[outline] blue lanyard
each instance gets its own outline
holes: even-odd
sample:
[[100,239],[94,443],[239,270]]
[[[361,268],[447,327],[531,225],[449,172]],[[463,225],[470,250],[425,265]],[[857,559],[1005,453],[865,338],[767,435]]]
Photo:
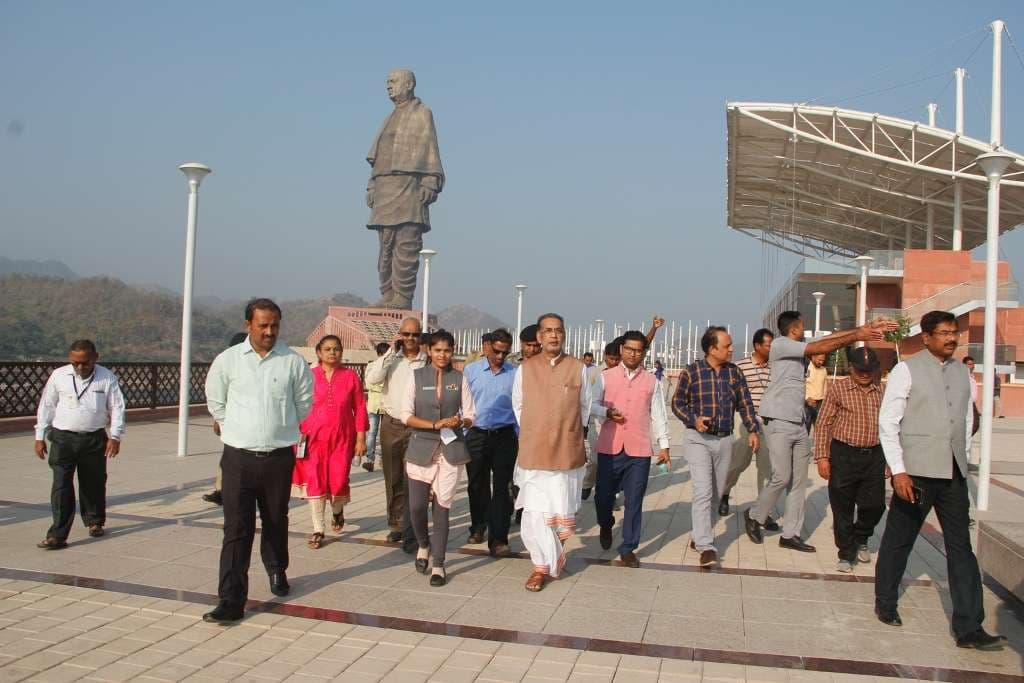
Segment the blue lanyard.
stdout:
[[87,382],[84,382],[83,388],[81,392],[78,392],[77,385],[76,377],[73,373],[72,381],[73,379],[73,384],[74,392],[76,396],[76,401],[80,401],[85,394],[89,387],[93,381],[95,374],[90,376]]

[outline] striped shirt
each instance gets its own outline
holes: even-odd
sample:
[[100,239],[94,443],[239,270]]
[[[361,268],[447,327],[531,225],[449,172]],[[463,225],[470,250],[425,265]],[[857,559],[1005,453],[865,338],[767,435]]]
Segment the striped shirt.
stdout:
[[874,447],[880,444],[878,424],[882,398],[882,388],[875,382],[865,388],[859,386],[848,376],[836,381],[826,395],[815,423],[814,456],[815,461],[829,458],[831,444],[833,439],[858,448]]
[[708,431],[720,436],[732,434],[734,413],[738,411],[749,433],[759,432],[759,425],[744,376],[734,363],[724,363],[716,372],[705,360],[701,359],[682,369],[672,404],[673,413],[689,428],[695,429],[697,416],[709,418]]
[[762,364],[758,364],[753,358],[753,356],[748,356],[739,360],[735,364],[743,374],[746,381],[755,412],[759,410],[761,400],[768,385],[770,377],[770,370],[767,361]]

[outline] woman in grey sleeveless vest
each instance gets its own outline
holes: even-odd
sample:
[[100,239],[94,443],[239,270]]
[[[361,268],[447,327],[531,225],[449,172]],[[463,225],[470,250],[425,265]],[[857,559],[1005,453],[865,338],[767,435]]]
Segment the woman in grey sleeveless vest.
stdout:
[[[428,351],[432,363],[415,371],[402,402],[400,418],[412,431],[406,455],[406,471],[409,488],[409,507],[412,524],[419,547],[415,562],[417,570],[426,575],[428,564],[432,564],[430,586],[445,586],[445,552],[449,534],[449,512],[463,467],[470,459],[464,440],[464,430],[472,425],[475,414],[472,396],[462,374],[450,365],[455,345],[453,336],[443,329],[430,334]],[[427,502],[431,490],[433,494],[433,533],[428,536],[427,521]]]

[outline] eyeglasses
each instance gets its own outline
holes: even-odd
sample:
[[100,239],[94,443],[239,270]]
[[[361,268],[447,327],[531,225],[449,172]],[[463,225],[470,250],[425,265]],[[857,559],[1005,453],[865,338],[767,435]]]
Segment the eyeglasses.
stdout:
[[959,336],[959,330],[935,330],[929,334],[930,336],[939,337],[955,337]]
[[641,354],[645,352],[645,349],[639,348],[629,347],[624,345],[620,347],[621,352],[624,353],[628,352],[632,354]]

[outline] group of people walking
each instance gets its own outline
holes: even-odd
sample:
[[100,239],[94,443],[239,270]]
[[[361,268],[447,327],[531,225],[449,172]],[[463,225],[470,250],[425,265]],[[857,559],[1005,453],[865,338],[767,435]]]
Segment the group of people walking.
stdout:
[[[504,329],[489,334],[481,358],[455,370],[453,336],[442,329],[424,336],[418,319],[406,318],[393,345],[382,345],[365,374],[371,406],[357,373],[340,365],[344,350],[340,338],[329,334],[318,342],[314,368],[279,340],[281,309],[270,299],[254,299],[245,308],[246,339],[222,352],[211,365],[206,384],[207,404],[223,444],[220,492],[225,514],[217,606],[203,619],[226,624],[243,618],[257,508],[262,519],[261,556],[274,595],[288,595],[288,505],[292,494],[308,500],[313,526],[309,548],[322,548],[328,523],[336,534],[343,530],[354,458],[372,472],[375,429],[379,427],[389,541],[401,544],[432,587],[444,586],[451,508],[461,479],[466,475],[470,514],[469,543],[487,543],[491,556],[507,557],[513,517],[534,566],[524,586],[535,593],[564,572],[566,540],[575,532],[581,503],[593,486],[601,548],[612,547],[617,494],[625,494],[618,565],[637,568],[642,527],[642,505],[653,462],[666,471],[671,466],[664,377],[644,368],[644,358],[662,319],[656,318],[648,334],[630,330],[607,346],[604,368],[566,354],[564,318],[549,312],[521,332],[522,352],[512,357],[512,335]],[[681,370],[670,406],[685,426],[681,449],[692,481],[692,546],[704,567],[716,565],[715,520],[729,513],[729,496],[740,475],[756,457],[758,497],[743,513],[743,528],[752,542],[762,544],[765,531],[781,530],[779,546],[804,553],[817,550],[802,538],[808,473],[812,457],[828,486],[840,572],[871,558],[866,545],[884,511],[886,475],[891,474],[894,493],[876,567],[876,614],[885,624],[900,625],[896,598],[911,548],[929,511],[935,507],[945,536],[956,640],[963,647],[999,647],[1005,639],[984,632],[980,575],[968,534],[967,462],[972,422],[970,377],[965,365],[953,361],[958,332],[955,315],[935,310],[920,321],[925,350],[893,368],[885,391],[878,385],[878,359],[869,348],[846,349],[851,374],[811,396],[807,359],[823,370],[823,356],[858,342],[880,342],[895,323],[880,319],[852,330],[805,342],[802,316],[793,310],[778,317],[778,337],[765,328],[754,333],[752,355],[733,364],[733,341],[726,327],[710,326],[700,341],[705,356]],[[115,376],[100,366],[94,345],[84,341],[72,344],[69,366],[56,370],[45,388],[36,431],[36,455],[51,458],[54,521],[40,548],[64,548],[74,514],[73,474],[77,466],[84,519],[92,536],[103,535],[106,458],[118,455],[125,406]],[[786,493],[780,525],[775,511]]]

